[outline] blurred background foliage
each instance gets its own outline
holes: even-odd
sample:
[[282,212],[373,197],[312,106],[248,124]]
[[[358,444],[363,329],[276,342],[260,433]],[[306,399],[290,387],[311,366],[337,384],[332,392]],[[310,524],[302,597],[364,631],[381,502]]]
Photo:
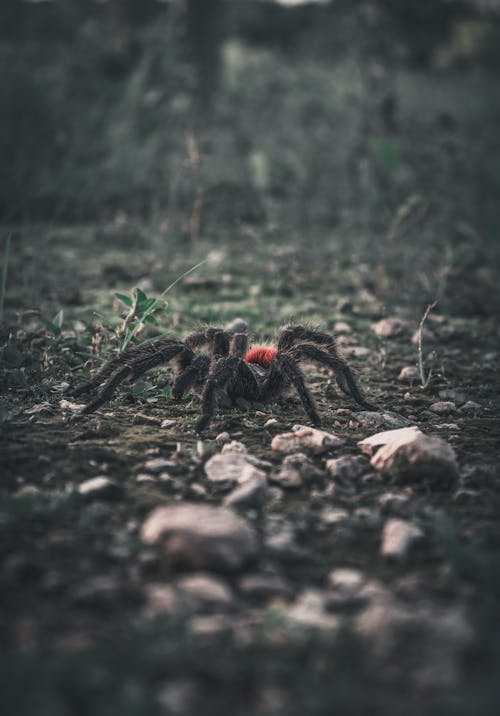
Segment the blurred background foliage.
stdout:
[[359,232],[395,232],[433,206],[439,227],[489,239],[499,237],[497,202],[500,189],[498,138],[500,99],[495,91],[500,63],[500,2],[463,0],[382,0],[288,3],[263,0],[142,0],[38,0],[2,0],[0,7],[0,154],[0,211],[4,220],[92,221],[114,216],[118,210],[164,221],[177,235],[222,232],[263,222],[300,231],[325,228]]

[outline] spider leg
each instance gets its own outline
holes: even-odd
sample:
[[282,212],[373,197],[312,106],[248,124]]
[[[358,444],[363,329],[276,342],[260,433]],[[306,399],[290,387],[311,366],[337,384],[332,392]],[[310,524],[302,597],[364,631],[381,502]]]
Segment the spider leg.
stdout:
[[177,400],[181,398],[194,384],[202,382],[208,374],[211,360],[208,355],[200,355],[195,357],[191,364],[179,373],[174,382],[172,389],[172,397]]
[[96,397],[85,406],[82,411],[82,414],[88,414],[93,412],[99,408],[111,398],[117,386],[127,378],[132,373],[132,369],[130,365],[125,365],[115,370],[100,388]]
[[248,338],[247,334],[243,333],[235,333],[232,337],[230,349],[230,355],[237,356],[243,359],[248,350]]
[[321,426],[321,420],[313,398],[305,382],[304,377],[299,367],[290,356],[279,352],[271,364],[268,375],[261,389],[261,398],[267,399],[280,393],[285,383],[285,379],[295,387],[306,413],[315,426]]
[[336,355],[321,349],[311,343],[296,344],[290,351],[290,354],[297,359],[305,358],[327,366],[333,371],[337,382],[341,390],[346,394],[353,398],[360,405],[368,410],[379,410],[376,406],[370,403],[366,400],[357,384],[353,374],[350,368],[346,362],[336,354]]
[[300,325],[289,325],[284,327],[279,336],[278,341],[278,351],[284,351],[289,349],[297,342],[308,342],[327,347],[336,354],[335,339],[332,335]]
[[96,388],[112,375],[117,369],[123,365],[132,363],[145,357],[150,353],[155,354],[167,350],[173,345],[182,345],[176,339],[168,338],[161,338],[145,346],[130,348],[118,355],[113,357],[104,363],[94,376],[87,381],[77,386],[69,392],[74,397],[90,391]]
[[85,406],[82,412],[86,414],[93,412],[109,400],[112,396],[116,387],[128,377],[134,380],[151,369],[169,361],[173,358],[187,350],[184,344],[170,339],[162,339],[144,347],[132,350],[123,354],[114,360],[117,366],[101,386],[95,398]]
[[203,432],[208,426],[214,415],[221,400],[227,393],[228,384],[235,379],[238,368],[242,360],[237,357],[227,357],[218,360],[215,364],[209,375],[201,396],[201,415],[196,424],[195,428],[198,433]]

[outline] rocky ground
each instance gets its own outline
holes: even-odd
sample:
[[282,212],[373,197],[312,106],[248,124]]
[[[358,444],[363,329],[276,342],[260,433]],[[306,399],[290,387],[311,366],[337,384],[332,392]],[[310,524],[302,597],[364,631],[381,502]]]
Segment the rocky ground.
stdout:
[[[202,320],[228,322],[241,314],[253,333],[267,341],[289,315],[335,331],[348,361],[356,368],[365,392],[382,410],[365,412],[338,392],[326,370],[306,366],[309,383],[323,418],[322,432],[311,428],[294,393],[274,403],[221,410],[202,439],[194,433],[200,398],[193,393],[178,403],[169,398],[170,372],[146,376],[138,387],[125,386],[96,414],[83,417],[68,390],[113,347],[113,335],[90,315],[111,300],[82,258],[80,297],[66,303],[67,317],[60,331],[47,331],[29,315],[19,314],[4,334],[2,365],[8,392],[2,415],[1,572],[2,697],[8,714],[233,714],[419,713],[488,714],[496,701],[495,672],[499,664],[498,634],[498,515],[500,492],[497,456],[498,338],[493,320],[433,311],[424,330],[424,361],[428,371],[431,350],[437,354],[428,388],[420,388],[415,332],[421,317],[404,305],[385,308],[367,286],[332,293],[294,253],[279,264],[286,267],[281,289],[257,263],[253,274],[229,270],[224,279],[191,280],[172,299],[164,328],[180,337]],[[299,274],[303,283],[291,292],[285,285]]]

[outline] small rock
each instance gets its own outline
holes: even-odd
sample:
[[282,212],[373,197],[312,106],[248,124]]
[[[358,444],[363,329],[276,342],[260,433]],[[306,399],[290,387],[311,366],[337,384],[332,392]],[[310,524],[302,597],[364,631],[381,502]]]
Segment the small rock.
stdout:
[[246,446],[241,442],[232,440],[234,441],[230,441],[223,445],[221,452],[224,454],[227,453],[234,453],[247,454],[248,452]]
[[418,369],[414,366],[406,366],[401,369],[398,379],[401,382],[412,385],[418,383],[420,379],[420,375]]
[[424,435],[416,426],[379,433],[359,442],[359,446],[364,453],[372,455],[371,462],[372,466],[383,475],[388,475],[399,482],[419,481],[430,478],[444,480],[455,479],[458,475],[458,466],[454,450],[448,443],[441,439]]
[[253,476],[258,478],[263,475],[262,471],[251,464],[244,453],[231,451],[226,453],[218,453],[211,457],[205,464],[204,468],[207,478],[213,482],[222,482],[231,483],[242,482],[248,480]]
[[292,432],[277,435],[272,439],[271,447],[273,451],[289,454],[307,450],[313,454],[321,454],[344,444],[345,440],[334,435],[318,429],[299,425],[292,427]]
[[406,323],[399,318],[393,317],[395,318],[385,318],[372,325],[372,329],[376,334],[378,336],[382,338],[392,338],[401,335],[406,329]]
[[228,495],[225,498],[223,504],[227,507],[260,507],[266,501],[267,485],[266,474],[250,465],[247,469],[248,477],[243,477],[240,481],[240,485]]
[[383,556],[390,557],[404,557],[407,553],[414,542],[423,537],[423,532],[416,526],[409,522],[399,519],[391,519],[386,522],[383,531],[381,552]]
[[273,427],[279,424],[279,421],[275,418],[270,418],[264,423],[264,427],[266,428]]
[[196,611],[208,609],[212,611],[216,611],[225,610],[232,606],[234,599],[231,589],[226,582],[209,574],[202,573],[198,573],[183,577],[176,581],[175,585],[182,597],[197,603],[196,607]]
[[347,591],[351,592],[351,591],[360,589],[365,581],[364,575],[358,570],[350,568],[338,568],[331,571],[328,575],[328,582],[329,586],[336,590]]
[[228,443],[231,440],[230,435],[228,432],[222,432],[216,436],[215,441],[220,444]]
[[149,460],[144,464],[144,468],[147,472],[154,473],[159,473],[163,471],[176,465],[175,461],[159,457],[157,458],[153,458]]
[[136,482],[140,483],[149,482],[155,482],[155,478],[149,473],[140,473],[136,475]]
[[64,411],[68,411],[77,413],[81,412],[84,408],[86,404],[79,404],[69,401],[63,398],[59,403],[60,408]]
[[330,475],[332,477],[342,482],[348,482],[358,479],[366,470],[367,466],[366,459],[360,456],[344,456],[333,459],[326,460],[326,468]]
[[306,589],[299,595],[294,603],[287,611],[287,615],[288,619],[295,623],[304,627],[308,627],[323,630],[335,630],[339,624],[338,618],[326,611],[326,595],[318,589]]
[[81,483],[78,488],[78,491],[81,496],[87,499],[112,500],[120,499],[124,493],[124,488],[108,478],[103,476],[99,476],[87,480]]
[[451,431],[456,431],[461,429],[458,424],[454,423],[443,423],[434,425],[435,429]]
[[342,347],[342,353],[350,357],[361,358],[365,357],[371,353],[371,351],[368,347],[354,345],[350,345]]
[[334,330],[335,334],[347,334],[352,332],[352,330],[351,326],[347,323],[343,321],[339,321],[334,324]]
[[146,599],[145,616],[152,618],[165,615],[168,616],[186,616],[189,612],[188,606],[186,602],[175,588],[168,584],[158,583],[148,584],[145,590]]
[[19,499],[27,497],[35,497],[41,494],[41,490],[36,486],[32,484],[25,484],[16,491],[13,496],[15,499]]
[[409,501],[409,495],[404,492],[387,492],[379,496],[377,501],[383,510],[388,511],[400,511],[406,507]]
[[252,527],[242,518],[227,508],[187,503],[178,503],[174,505],[156,508],[144,522],[141,533],[143,541],[158,547],[162,555],[172,567],[186,567],[191,569],[225,571],[238,570],[256,558],[258,549],[256,536]]
[[177,420],[173,419],[163,419],[161,422],[160,427],[165,429],[168,428],[175,426]]
[[303,483],[319,479],[322,475],[311,459],[307,457],[304,453],[295,453],[284,458],[280,471],[272,477],[272,480],[284,487],[291,488],[299,488]]
[[326,508],[320,513],[320,518],[323,523],[327,525],[334,525],[339,524],[349,519],[349,513],[347,510],[340,508]]
[[353,427],[357,429],[358,427],[374,429],[379,428],[394,429],[406,427],[410,425],[409,420],[398,413],[391,411],[361,411],[355,413],[349,423],[349,427]]
[[285,598],[289,596],[291,592],[290,587],[284,579],[277,575],[269,574],[255,574],[242,577],[238,584],[239,591],[246,597],[256,599],[266,599],[279,596]]
[[343,297],[338,300],[336,307],[337,312],[342,313],[351,313],[353,309],[353,304],[350,298]]
[[465,404],[461,406],[460,411],[462,413],[474,413],[480,410],[482,406],[478,403],[474,401],[470,400],[463,403]]
[[439,401],[432,404],[428,409],[435,413],[441,415],[446,415],[456,411],[456,404],[451,401]]

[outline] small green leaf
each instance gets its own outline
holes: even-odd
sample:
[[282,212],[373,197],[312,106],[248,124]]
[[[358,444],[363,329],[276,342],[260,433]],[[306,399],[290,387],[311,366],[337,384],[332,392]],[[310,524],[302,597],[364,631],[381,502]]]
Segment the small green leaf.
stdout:
[[150,315],[145,316],[143,320],[148,323],[155,324],[155,326],[158,322],[155,316],[154,316],[150,314]]
[[53,323],[59,328],[59,331],[62,327],[64,318],[64,312],[62,308],[56,315],[53,319]]
[[140,289],[136,287],[134,290],[135,294],[137,298],[137,303],[141,305],[145,304],[148,300],[148,298],[146,294]]
[[122,303],[128,307],[131,307],[133,302],[130,296],[124,295],[126,294],[115,293],[115,295]]
[[58,326],[52,321],[41,316],[40,315],[39,320],[57,336],[60,332],[60,327]]

